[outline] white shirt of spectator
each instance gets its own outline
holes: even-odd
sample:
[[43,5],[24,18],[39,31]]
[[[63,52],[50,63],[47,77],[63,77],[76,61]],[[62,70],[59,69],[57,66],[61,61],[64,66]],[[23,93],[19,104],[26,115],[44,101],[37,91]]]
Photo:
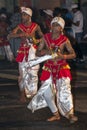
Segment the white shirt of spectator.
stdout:
[[74,13],[73,18],[73,22],[76,23],[77,21],[81,21],[80,22],[79,26],[75,26],[73,23],[72,28],[74,32],[74,33],[78,33],[83,32],[83,13],[82,15],[81,11],[76,11],[78,12]]

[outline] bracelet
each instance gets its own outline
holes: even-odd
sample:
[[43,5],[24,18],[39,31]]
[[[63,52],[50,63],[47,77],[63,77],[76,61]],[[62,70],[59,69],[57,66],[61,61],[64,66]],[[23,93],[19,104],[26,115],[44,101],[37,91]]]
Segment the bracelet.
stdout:
[[63,58],[66,59],[67,57],[67,55],[63,55]]

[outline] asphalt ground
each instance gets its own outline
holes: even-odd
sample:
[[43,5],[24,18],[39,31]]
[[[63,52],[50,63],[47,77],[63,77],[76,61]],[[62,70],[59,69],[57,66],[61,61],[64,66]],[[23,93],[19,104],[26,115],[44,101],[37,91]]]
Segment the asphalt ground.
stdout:
[[18,67],[17,63],[10,64],[12,63],[9,62],[4,60],[0,60],[0,130],[49,130],[87,130],[87,93],[86,95],[87,89],[87,61],[81,64],[74,63],[71,61],[70,61],[72,76],[73,74],[72,87],[72,92],[74,97],[75,113],[77,117],[78,115],[78,122],[71,124],[70,123],[67,119],[61,116],[61,117],[60,121],[48,122],[46,121],[52,114],[49,109],[50,108],[44,108],[40,110],[38,110],[33,113],[28,109],[27,108],[27,104],[29,103],[30,99],[27,99],[27,101],[25,104],[21,104],[19,101],[19,89],[17,81],[18,73]]

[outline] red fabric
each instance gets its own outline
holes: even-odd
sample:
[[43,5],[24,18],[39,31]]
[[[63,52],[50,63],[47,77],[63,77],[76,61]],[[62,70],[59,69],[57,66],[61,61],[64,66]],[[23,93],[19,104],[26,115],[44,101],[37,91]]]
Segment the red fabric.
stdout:
[[47,46],[50,48],[54,48],[57,47],[66,42],[67,38],[66,36],[61,34],[56,40],[53,40],[51,37],[52,33],[48,33],[44,35],[44,39],[45,38],[47,42]]
[[16,62],[22,62],[24,57],[24,54],[22,53],[20,54],[18,54],[16,58]]
[[[56,79],[59,79],[63,77],[69,77],[71,81],[72,80],[72,76],[69,69],[60,69],[59,71],[57,70],[57,71],[55,71],[55,73],[54,72],[52,72],[53,79],[54,83],[56,83]],[[50,72],[48,71],[43,70],[40,78],[41,81],[44,81],[47,80],[50,77]],[[57,72],[58,71],[58,72]]]
[[[51,72],[53,79],[53,80],[56,85],[56,79],[58,79],[64,77],[70,77],[68,78],[72,79],[71,72],[70,74],[70,69],[66,68],[63,68],[63,67],[68,65],[69,64],[65,61],[67,60],[61,60],[57,61],[53,60],[49,60],[45,62],[44,67],[44,68],[48,68]],[[62,44],[64,44],[66,42],[67,38],[66,36],[62,35],[60,35],[60,37],[58,39],[54,40],[51,38],[51,33],[49,33],[45,35],[44,38],[46,39],[48,48],[54,49],[56,45],[56,47],[58,47]],[[43,82],[43,80],[47,80],[49,78],[50,74],[50,72],[43,70],[42,73],[41,78],[40,78]]]
[[43,70],[41,75],[40,80],[43,81],[47,80],[50,76],[50,72],[48,71]]
[[37,49],[37,45],[33,45],[34,48]]
[[[28,60],[29,48],[31,47],[27,46],[25,48],[25,44],[24,46],[25,42],[23,42],[22,41],[21,46],[18,51],[18,56],[17,54],[16,61],[18,62],[22,62],[24,57],[25,57],[26,61]],[[31,37],[32,34],[35,30],[37,26],[37,24],[33,22],[32,22],[30,26],[26,26],[23,24],[19,24],[19,26],[20,30],[21,30],[26,33],[28,33]],[[33,45],[36,50],[37,46],[35,45]]]
[[72,76],[70,70],[71,69],[60,69],[58,76],[58,80],[59,79],[63,77],[69,77],[70,79],[71,80],[72,80]]
[[30,47],[28,46],[29,47],[21,46],[19,49],[18,54],[16,58],[17,63],[18,62],[22,62],[24,57],[25,57],[25,58],[27,62],[29,50]]
[[33,34],[31,33],[34,32],[35,28],[36,30],[37,24],[33,22],[32,22],[30,26],[26,26],[23,24],[19,24],[20,29],[24,32],[29,34]]

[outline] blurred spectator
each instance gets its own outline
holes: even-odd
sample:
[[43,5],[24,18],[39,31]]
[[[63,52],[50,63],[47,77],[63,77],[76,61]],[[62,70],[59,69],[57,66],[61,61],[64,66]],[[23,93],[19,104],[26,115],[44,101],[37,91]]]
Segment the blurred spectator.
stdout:
[[43,10],[44,14],[45,13],[44,17],[45,27],[44,25],[45,33],[50,32],[51,28],[50,24],[53,17],[53,11],[49,9]]
[[71,8],[72,8],[73,16],[72,27],[74,36],[78,42],[78,44],[81,40],[83,35],[83,16],[82,12],[78,9],[78,5],[77,4],[73,4]]
[[8,10],[4,7],[3,6],[0,10],[0,15],[3,14],[7,17],[7,21],[6,21],[10,26],[11,22],[10,24],[10,19],[11,13],[7,11]]
[[5,14],[1,14],[0,17],[0,54],[4,59],[6,55],[6,58],[10,61],[12,61],[14,57],[13,58],[13,54],[11,50],[10,45],[7,39],[7,33],[8,35],[7,29],[8,25],[7,20],[7,16]]
[[62,11],[61,15],[62,13],[61,17],[62,16],[65,21],[65,26],[64,31],[65,29],[66,33],[69,33],[71,36],[73,34],[72,27],[72,22],[71,22],[73,18],[72,14],[67,8],[63,8]]
[[78,45],[78,47],[74,46],[77,48],[75,48],[77,52],[78,56],[77,54],[77,58],[78,62],[83,62],[84,60],[81,48],[80,47],[80,43],[82,39],[83,35],[83,15],[81,11],[79,9],[77,4],[73,4],[71,7],[73,14],[73,18],[72,25],[73,35],[76,39],[76,41]]
[[0,10],[0,14],[5,14],[6,18],[7,16],[7,9],[4,7],[3,6]]
[[15,6],[14,8],[14,12],[11,17],[10,19],[11,25],[10,25],[8,30],[10,31],[14,29],[17,25],[21,23],[21,14],[20,7],[19,6]]
[[[20,7],[19,6],[15,6],[14,8],[14,12],[11,17],[10,20],[11,24],[8,28],[8,32],[10,33],[17,25],[21,23],[21,14]],[[20,40],[22,39],[18,38],[13,38],[9,40],[13,54],[14,54],[14,57],[16,57],[17,53],[17,49],[18,51],[20,44]]]

